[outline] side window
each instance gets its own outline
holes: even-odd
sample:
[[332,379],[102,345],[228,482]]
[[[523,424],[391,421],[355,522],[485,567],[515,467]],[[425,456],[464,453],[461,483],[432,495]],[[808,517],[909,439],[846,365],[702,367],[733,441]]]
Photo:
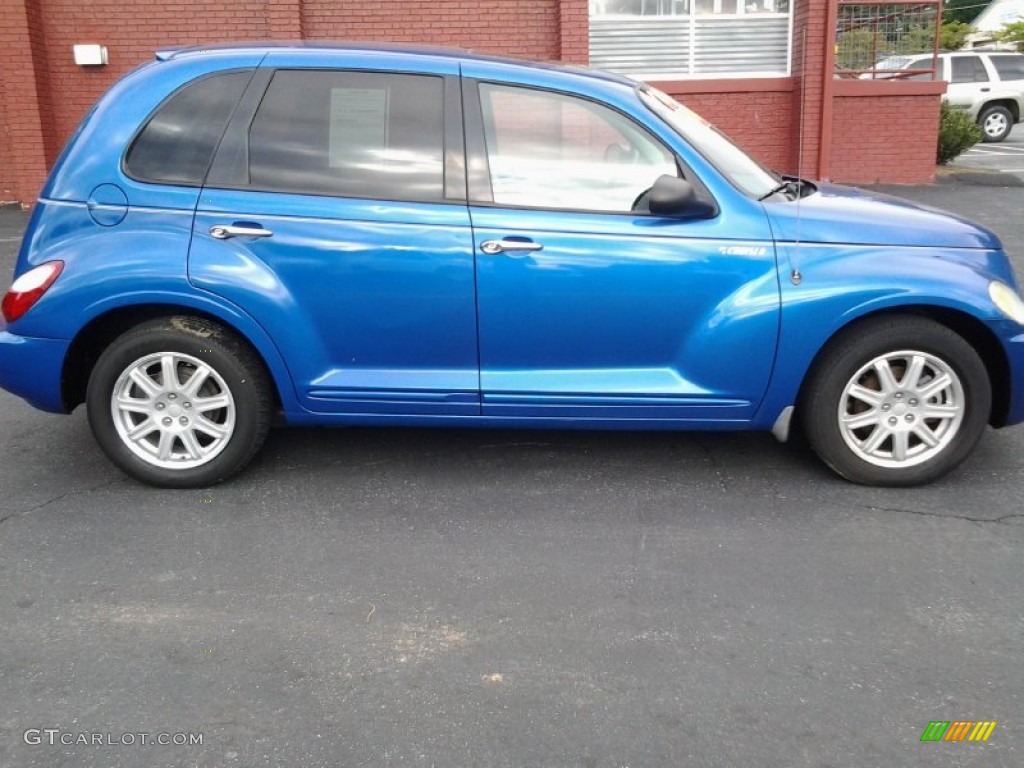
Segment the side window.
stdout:
[[960,56],[950,58],[950,62],[952,66],[952,83],[989,82],[989,76],[979,56]]
[[[933,64],[933,58],[930,56],[912,60],[907,64],[906,69],[912,70],[917,69],[931,69]],[[932,73],[927,72],[923,73],[919,73],[900,78],[904,80],[921,81],[930,81],[934,79]],[[941,68],[941,61],[938,66]]]
[[187,185],[201,185],[230,116],[238,102],[251,76],[251,71],[235,71],[205,77],[188,84],[174,93],[160,105],[130,146],[125,156],[124,167],[128,175],[139,180]]
[[444,193],[443,138],[443,79],[437,76],[318,70],[283,70],[275,73],[252,123],[249,136],[249,186],[263,190],[393,200],[442,201]]
[[613,110],[587,100],[553,92],[482,83],[480,89],[486,147],[494,203],[501,205],[629,213],[635,200],[663,174],[679,175],[673,154],[634,122]]
[[994,66],[1001,80],[1005,81],[1012,80],[1024,80],[1024,56],[1017,54],[1010,54],[1008,55],[994,55],[990,57],[990,61]]

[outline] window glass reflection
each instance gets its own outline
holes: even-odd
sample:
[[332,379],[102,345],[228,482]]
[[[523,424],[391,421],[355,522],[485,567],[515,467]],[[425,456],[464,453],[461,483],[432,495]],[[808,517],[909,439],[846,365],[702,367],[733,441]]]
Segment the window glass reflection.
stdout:
[[675,159],[670,152],[631,120],[610,109],[586,100],[549,92],[482,83],[480,88],[494,203],[503,205],[614,212],[629,212],[637,198],[662,174],[677,175]]
[[260,189],[390,200],[441,200],[443,196],[443,85],[440,77],[398,74],[318,71],[280,71],[275,74],[250,129],[250,185]]

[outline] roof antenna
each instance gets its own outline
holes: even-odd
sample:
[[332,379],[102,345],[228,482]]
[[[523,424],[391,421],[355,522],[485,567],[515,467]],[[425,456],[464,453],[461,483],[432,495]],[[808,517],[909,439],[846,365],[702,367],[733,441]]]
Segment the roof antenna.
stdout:
[[807,30],[806,21],[802,31],[802,59],[800,113],[798,133],[797,197],[796,204],[795,240],[789,261],[791,268],[790,280],[793,285],[798,285],[802,283],[803,277],[796,263],[801,243],[801,203],[803,195],[805,122],[807,95]]

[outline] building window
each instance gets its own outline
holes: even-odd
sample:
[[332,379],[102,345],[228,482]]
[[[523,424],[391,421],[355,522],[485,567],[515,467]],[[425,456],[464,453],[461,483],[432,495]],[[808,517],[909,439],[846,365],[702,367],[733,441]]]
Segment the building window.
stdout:
[[785,76],[790,74],[790,59],[792,20],[790,0],[590,0],[590,66],[645,79],[659,79],[689,77],[728,77]]

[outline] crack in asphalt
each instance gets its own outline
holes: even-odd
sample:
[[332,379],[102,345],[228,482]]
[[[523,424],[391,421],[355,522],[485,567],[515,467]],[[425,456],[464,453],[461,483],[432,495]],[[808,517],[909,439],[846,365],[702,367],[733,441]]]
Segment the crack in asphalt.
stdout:
[[46,507],[73,496],[85,494],[93,492],[109,486],[120,481],[120,478],[112,478],[89,488],[68,491],[37,504],[25,510],[19,511],[0,517],[0,525],[14,518],[25,517]]
[[976,523],[983,523],[1004,524],[1008,519],[1019,518],[1024,518],[1024,513],[1013,513],[994,518],[981,518],[955,514],[943,514],[914,509],[895,507],[897,508],[884,507],[880,507],[869,505],[860,505],[860,508],[873,511],[897,513],[911,514],[921,516],[945,519],[953,519]]

